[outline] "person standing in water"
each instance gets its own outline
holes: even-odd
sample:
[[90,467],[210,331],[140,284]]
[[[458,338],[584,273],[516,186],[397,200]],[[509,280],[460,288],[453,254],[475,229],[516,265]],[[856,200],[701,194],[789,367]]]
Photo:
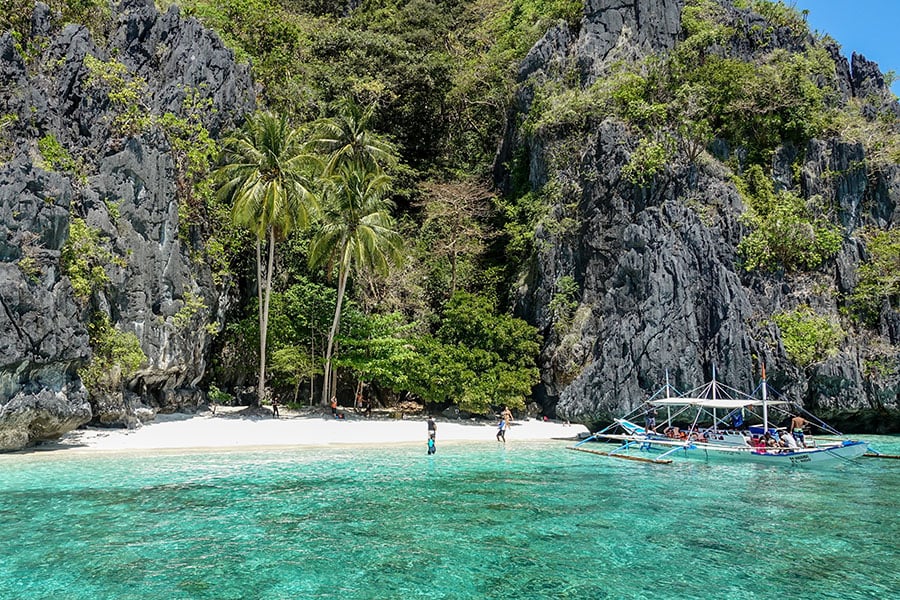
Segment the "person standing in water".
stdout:
[[508,426],[508,422],[503,414],[501,415],[500,420],[498,424],[498,430],[496,435],[497,441],[501,441],[505,444],[505,436],[506,430]]
[[432,415],[427,418],[427,427],[428,437],[427,441],[428,453],[430,456],[436,452],[436,423]]

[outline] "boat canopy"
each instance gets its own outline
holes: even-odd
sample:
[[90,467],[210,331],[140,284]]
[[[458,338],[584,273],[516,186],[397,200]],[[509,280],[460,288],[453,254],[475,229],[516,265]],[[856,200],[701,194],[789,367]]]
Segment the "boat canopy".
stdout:
[[[717,399],[708,398],[673,397],[649,401],[649,404],[655,406],[694,406],[706,408],[713,408],[732,409],[743,408],[753,406],[762,406],[763,402],[760,400],[752,398],[740,399],[716,398]],[[789,403],[782,401],[767,401],[766,405],[783,405]]]

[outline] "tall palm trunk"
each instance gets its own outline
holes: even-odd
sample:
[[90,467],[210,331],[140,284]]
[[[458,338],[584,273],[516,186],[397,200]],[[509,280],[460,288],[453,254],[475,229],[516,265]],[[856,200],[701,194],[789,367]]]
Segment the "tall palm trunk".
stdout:
[[[257,258],[259,270],[258,274],[260,279],[258,297],[262,308],[259,312],[260,320],[260,352],[259,375],[257,395],[257,405],[261,405],[265,392],[267,329],[274,263],[274,257],[275,237],[274,228],[269,228],[269,242],[267,268],[264,279],[262,274],[260,240],[257,241]],[[266,289],[263,294],[263,287]]]
[[326,358],[324,371],[322,400],[323,404],[328,404],[333,393],[331,379],[331,363],[334,341],[340,321],[342,302],[349,273],[349,266],[342,264],[339,278],[337,299],[335,313],[332,326],[329,334],[326,352]]
[[314,367],[316,358],[315,353],[315,333],[311,325],[311,336],[310,334],[311,346],[310,365],[312,365],[310,369],[310,390],[309,403],[312,407],[314,400],[314,391],[315,371]]
[[261,400],[261,394],[263,393],[264,385],[265,354],[264,350],[265,344],[265,338],[264,334],[265,328],[262,308],[263,304],[263,293],[264,282],[262,256],[262,251],[261,249],[262,241],[257,235],[256,244],[257,281],[259,330],[260,342],[260,347],[258,376],[257,405]]

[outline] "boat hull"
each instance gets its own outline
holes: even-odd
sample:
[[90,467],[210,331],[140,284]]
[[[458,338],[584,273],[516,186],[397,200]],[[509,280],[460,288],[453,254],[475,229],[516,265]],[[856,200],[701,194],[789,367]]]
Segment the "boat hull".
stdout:
[[862,456],[869,449],[865,441],[847,441],[840,445],[796,450],[784,450],[777,452],[759,452],[752,449],[740,450],[729,448],[718,448],[700,445],[693,445],[673,451],[672,447],[652,443],[642,445],[644,450],[650,452],[668,453],[667,457],[673,457],[730,462],[751,463],[778,466],[807,467],[830,467]]

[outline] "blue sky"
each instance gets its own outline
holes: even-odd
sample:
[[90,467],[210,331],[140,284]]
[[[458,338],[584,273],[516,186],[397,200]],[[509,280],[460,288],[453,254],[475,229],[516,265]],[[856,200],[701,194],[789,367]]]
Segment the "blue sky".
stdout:
[[[897,40],[900,33],[900,0],[785,0],[786,5],[794,5],[798,10],[809,9],[808,21],[810,28],[821,33],[827,33],[841,45],[843,54],[849,59],[854,51],[879,64],[882,72],[893,71],[900,75],[900,45]],[[900,81],[893,83],[893,92],[900,96]]]

